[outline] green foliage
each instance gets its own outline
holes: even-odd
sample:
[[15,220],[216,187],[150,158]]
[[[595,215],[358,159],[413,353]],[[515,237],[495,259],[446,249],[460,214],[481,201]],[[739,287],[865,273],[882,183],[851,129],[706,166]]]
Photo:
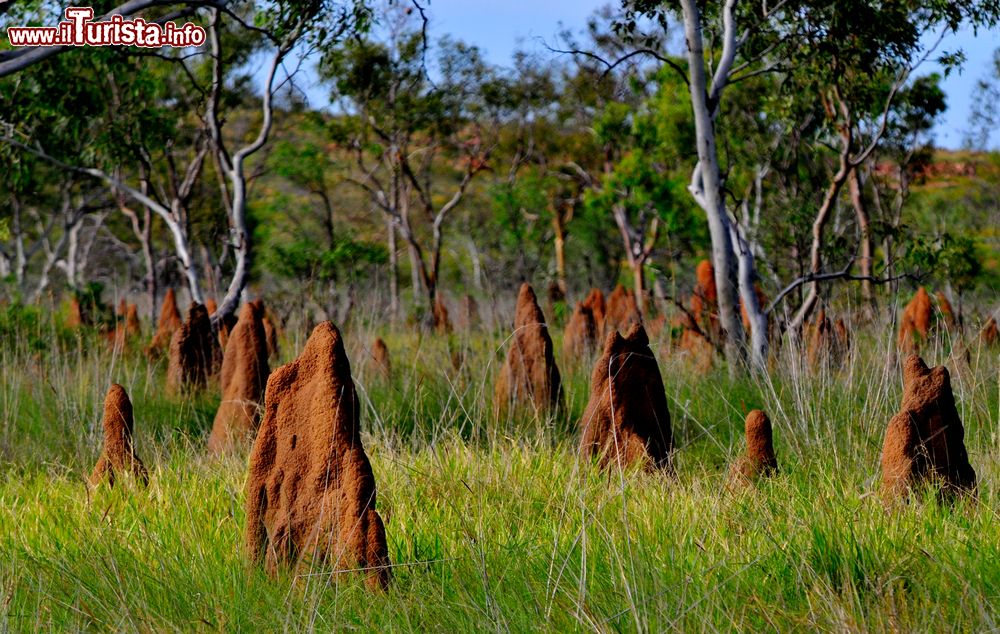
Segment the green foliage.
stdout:
[[913,236],[907,242],[908,247],[904,260],[907,267],[918,277],[931,277],[941,283],[950,283],[960,292],[973,289],[982,281],[984,270],[983,266],[984,254],[982,247],[974,238],[967,236],[954,236],[949,233],[945,233],[934,239],[921,236]]
[[293,279],[301,280],[334,281],[361,274],[371,265],[384,263],[387,258],[387,253],[382,245],[342,238],[338,238],[332,248],[327,249],[309,240],[299,240],[286,245],[274,244],[268,256],[268,263],[272,272]]

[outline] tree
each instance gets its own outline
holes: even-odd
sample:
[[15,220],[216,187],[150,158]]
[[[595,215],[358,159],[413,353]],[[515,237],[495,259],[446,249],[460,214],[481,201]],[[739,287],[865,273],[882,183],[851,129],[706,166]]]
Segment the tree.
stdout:
[[462,202],[473,180],[488,168],[500,115],[488,86],[495,79],[476,48],[446,39],[438,44],[437,72],[440,76],[432,79],[426,65],[426,39],[423,31],[415,26],[410,12],[395,16],[385,42],[357,38],[327,52],[321,64],[321,74],[332,83],[348,114],[333,126],[334,139],[354,153],[355,171],[350,180],[365,191],[386,220],[390,257],[394,254],[396,233],[404,240],[410,260],[414,296],[430,309],[437,299],[445,229],[453,212]]

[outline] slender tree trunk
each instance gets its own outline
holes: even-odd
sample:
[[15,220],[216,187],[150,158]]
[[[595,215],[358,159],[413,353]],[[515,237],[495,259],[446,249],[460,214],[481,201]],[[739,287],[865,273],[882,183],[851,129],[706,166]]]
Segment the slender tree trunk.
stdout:
[[737,248],[739,289],[743,307],[746,312],[750,326],[750,359],[754,368],[761,371],[766,371],[769,351],[768,328],[768,318],[759,302],[755,286],[755,262],[752,247],[741,234],[735,225],[731,225],[732,239]]
[[[718,296],[718,305],[725,353],[732,371],[744,358],[744,334],[738,308],[738,296],[736,282],[737,268],[730,233],[730,224],[722,195],[713,117],[713,109],[708,100],[709,89],[705,66],[700,9],[696,0],[682,0],[690,78],[689,87],[695,122],[698,162],[693,174],[690,189],[699,205],[706,213],[712,245],[712,256]],[[720,60],[720,66],[724,63],[731,65],[734,51],[728,50],[723,53],[729,60]],[[734,26],[730,23],[725,25],[727,38],[735,38]],[[731,23],[731,2],[727,2],[727,21]]]
[[[826,225],[835,206],[838,197],[852,170],[849,158],[852,138],[850,122],[842,124],[841,131],[842,145],[839,158],[839,167],[827,189],[812,227],[812,239],[810,251],[810,273],[814,275],[821,273],[823,236]],[[803,325],[815,306],[819,298],[819,281],[812,281],[809,285],[809,290],[802,304],[789,324],[788,329],[789,336],[796,341]]]
[[470,236],[467,241],[470,256],[473,268],[473,286],[480,291],[482,290],[482,266],[480,254],[474,240]]
[[648,305],[644,273],[644,259],[637,258],[632,260],[634,292],[640,314],[645,319],[647,315]]
[[390,313],[393,319],[397,319],[399,315],[400,305],[399,294],[398,271],[398,259],[396,233],[395,226],[392,218],[387,216],[386,219],[387,243],[389,263]]
[[554,248],[557,279],[557,283],[564,297],[567,297],[567,287],[565,253],[565,228],[563,222],[563,217],[557,206],[553,205],[552,212],[552,225],[554,233]]
[[[863,192],[858,169],[854,167],[849,174],[848,185],[851,199],[855,212],[859,235],[861,257],[859,263],[860,275],[871,277],[873,268],[873,249],[870,228],[870,219],[863,196]],[[875,314],[875,303],[873,283],[869,280],[862,280],[861,287],[864,314],[867,320],[873,319]]]
[[425,296],[426,290],[423,285],[420,270],[422,266],[422,260],[416,248],[411,241],[407,241],[408,255],[410,260],[411,278],[411,285],[413,296],[413,301],[420,303],[419,298]]

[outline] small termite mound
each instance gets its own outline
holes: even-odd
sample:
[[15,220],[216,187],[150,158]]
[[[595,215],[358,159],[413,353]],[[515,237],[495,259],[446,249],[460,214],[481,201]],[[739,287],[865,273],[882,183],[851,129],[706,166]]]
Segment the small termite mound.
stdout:
[[125,389],[120,384],[112,384],[105,397],[103,420],[104,444],[102,453],[97,462],[88,481],[91,486],[95,487],[106,481],[110,487],[120,479],[127,476],[133,477],[145,487],[148,483],[148,473],[141,460],[136,456],[133,444],[133,430],[134,424],[132,404]]
[[919,355],[910,355],[904,363],[904,391],[900,409],[890,421],[885,434],[881,458],[881,493],[884,501],[889,503],[906,499],[913,488],[930,481],[938,483],[942,497],[949,497],[957,493],[974,493],[976,485],[976,474],[969,462],[964,440],[964,429],[957,410],[947,368],[941,365],[930,370]]
[[771,422],[768,416],[762,410],[752,410],[745,418],[746,453],[737,460],[730,468],[728,479],[729,487],[736,488],[748,485],[763,477],[768,477],[777,473],[778,467],[773,445],[773,434]]
[[582,432],[581,455],[584,460],[597,460],[602,468],[627,468],[635,465],[672,472],[671,455],[673,444],[669,412],[663,383],[659,368],[642,325],[636,323],[623,338],[617,331],[608,334],[602,356],[596,362],[592,373],[590,398],[580,423]]

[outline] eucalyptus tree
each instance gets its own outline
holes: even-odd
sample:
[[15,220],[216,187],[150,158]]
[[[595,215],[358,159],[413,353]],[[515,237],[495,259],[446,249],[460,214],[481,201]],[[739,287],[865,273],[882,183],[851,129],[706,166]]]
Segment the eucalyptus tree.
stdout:
[[396,235],[402,238],[410,260],[414,300],[428,309],[435,305],[439,290],[442,252],[447,226],[476,178],[492,168],[491,161],[503,112],[493,70],[485,63],[478,49],[446,38],[432,47],[415,14],[405,11],[387,11],[384,39],[352,38],[325,53],[320,69],[345,113],[330,127],[333,138],[354,157],[354,172],[349,179],[367,194],[385,220],[392,275],[396,275],[395,265]]
[[[88,59],[106,59],[118,65],[99,73],[91,70],[78,75],[77,83],[103,87],[107,94],[96,102],[104,104],[109,112],[83,121],[119,137],[100,143],[105,135],[94,135],[95,143],[75,156],[60,158],[25,129],[24,117],[12,117],[5,107],[6,143],[67,169],[103,182],[110,191],[150,210],[167,226],[193,299],[203,300],[200,276],[190,242],[188,207],[209,158],[217,173],[220,206],[226,213],[228,229],[223,248],[232,254],[230,280],[214,320],[224,319],[235,312],[250,274],[251,238],[247,222],[248,160],[267,145],[273,125],[275,92],[296,72],[294,63],[284,72],[286,61],[298,61],[314,48],[325,46],[352,32],[367,28],[371,15],[364,0],[325,1],[305,3],[278,0],[259,3],[189,3],[194,7],[208,7],[194,16],[205,22],[208,35],[204,47],[151,54],[129,50],[87,50],[21,66],[33,74],[49,72],[46,64],[88,63]],[[232,136],[223,133],[230,116],[252,102],[260,114],[251,129]],[[258,99],[249,97],[246,70],[263,59],[264,78]],[[129,69],[128,62],[138,55],[147,64],[165,64],[170,70],[159,74],[160,84],[153,79],[156,73],[142,66]],[[135,169],[122,169],[122,152],[133,152]],[[70,123],[80,114],[69,107],[61,112],[61,119]],[[186,89],[177,92],[161,81],[166,74]],[[137,233],[144,236],[149,231],[149,222],[134,224]],[[188,141],[183,151],[177,152],[174,145],[178,136]],[[11,81],[18,86],[32,78],[15,75]],[[171,127],[186,132],[182,135],[162,134]],[[155,120],[151,113],[171,112],[167,118]],[[162,12],[146,16],[149,20],[163,19]],[[122,203],[123,213],[136,213]]]

